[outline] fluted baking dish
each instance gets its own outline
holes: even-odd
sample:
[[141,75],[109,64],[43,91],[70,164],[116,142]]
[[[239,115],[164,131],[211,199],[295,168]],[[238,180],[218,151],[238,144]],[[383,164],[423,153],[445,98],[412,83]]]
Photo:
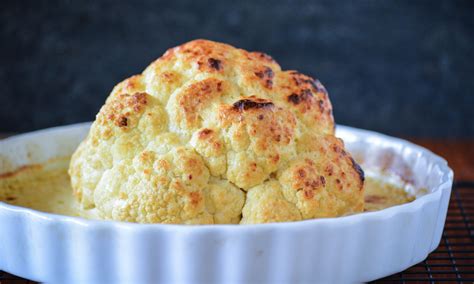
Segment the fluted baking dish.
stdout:
[[[366,282],[401,271],[421,261],[438,246],[444,226],[453,178],[453,174],[446,161],[425,149],[405,141],[376,133],[338,125],[337,135],[345,140],[346,146],[368,173],[381,173],[400,178],[417,197],[413,202],[378,211],[336,218],[317,219],[297,222],[250,225],[206,225],[194,226],[153,224],[149,225],[106,221],[96,221],[45,213],[0,202],[0,269],[30,279],[50,283],[280,283],[324,282],[331,283]],[[87,134],[90,124],[86,123],[32,132],[0,141],[0,173],[11,171],[23,165],[45,162],[52,158],[70,155],[78,144]],[[426,190],[417,192],[421,187]]]

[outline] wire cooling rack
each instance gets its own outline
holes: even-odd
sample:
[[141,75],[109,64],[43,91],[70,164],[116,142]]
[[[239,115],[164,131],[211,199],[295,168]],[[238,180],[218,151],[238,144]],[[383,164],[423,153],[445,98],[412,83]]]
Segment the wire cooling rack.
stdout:
[[474,182],[456,182],[453,188],[444,230],[439,247],[424,261],[402,272],[373,282],[374,283],[404,283],[408,282],[412,283],[416,282],[433,283],[445,282],[452,283],[470,283],[474,282]]
[[[474,282],[474,181],[470,182],[458,182],[454,185],[450,202],[449,209],[443,234],[439,247],[424,261],[404,271],[382,279],[372,282],[373,283],[414,283],[418,282],[427,283],[470,283]],[[29,284],[35,282],[20,278],[4,272],[0,271],[0,284]]]

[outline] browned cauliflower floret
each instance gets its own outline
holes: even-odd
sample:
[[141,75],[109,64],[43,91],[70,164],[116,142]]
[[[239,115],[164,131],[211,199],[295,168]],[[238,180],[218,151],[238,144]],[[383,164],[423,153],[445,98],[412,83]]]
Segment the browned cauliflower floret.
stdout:
[[344,148],[343,142],[334,137],[334,124],[331,105],[326,91],[319,81],[295,71],[282,71],[280,67],[270,56],[257,52],[248,52],[225,44],[202,40],[195,40],[169,50],[142,73],[125,80],[115,87],[97,116],[88,136],[73,155],[69,171],[74,192],[85,208],[95,208],[103,218],[130,222],[200,224],[227,223],[255,223],[291,221],[322,217],[338,216],[363,211],[363,173]]

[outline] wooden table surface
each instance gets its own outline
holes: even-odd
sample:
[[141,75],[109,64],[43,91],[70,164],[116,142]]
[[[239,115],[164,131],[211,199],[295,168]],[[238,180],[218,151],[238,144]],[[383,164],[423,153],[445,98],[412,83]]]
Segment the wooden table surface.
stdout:
[[449,165],[454,170],[454,177],[456,181],[474,181],[474,139],[455,140],[451,139],[418,139],[407,139],[430,150],[446,159]]
[[[407,139],[426,148],[427,148],[446,159],[449,165],[453,169],[455,180],[459,184],[465,182],[473,184],[474,180],[474,139],[455,140],[453,139],[421,139],[417,138],[411,139]],[[14,278],[10,275],[0,271],[0,284],[25,283],[34,283],[20,278]],[[423,265],[433,261],[429,258],[428,260],[402,273],[401,275],[413,275],[417,278],[417,269],[424,269]],[[470,252],[474,247],[473,236],[459,240],[466,241],[469,245],[458,249],[463,249]],[[449,274],[441,274],[442,277],[452,277],[454,272],[458,279],[462,275],[455,266],[456,271],[439,272]],[[474,264],[469,261],[463,267],[468,270],[467,275],[474,275]],[[406,282],[397,279],[402,276],[392,276],[386,280],[381,279],[381,283],[387,281]],[[447,228],[442,238],[446,240],[449,236],[449,220],[449,215],[448,213]],[[435,255],[439,260],[439,253],[443,253],[443,242],[436,252],[432,253],[431,256]],[[472,190],[468,189],[463,194],[468,194],[465,200],[472,200],[469,195],[474,194]],[[457,209],[456,204],[453,199],[450,205],[450,212]],[[12,134],[0,133],[0,140]],[[447,269],[443,264],[439,264],[441,269]],[[441,275],[435,273],[429,277]],[[420,272],[423,277],[427,272]],[[414,281],[415,283],[422,283],[423,282]],[[462,255],[465,259],[467,255]],[[457,200],[458,204],[462,201]],[[464,198],[461,195],[461,200]],[[452,262],[452,255],[450,255],[451,259]],[[411,278],[415,281],[416,278]],[[410,278],[408,278],[412,284]],[[449,280],[451,278],[443,280]]]

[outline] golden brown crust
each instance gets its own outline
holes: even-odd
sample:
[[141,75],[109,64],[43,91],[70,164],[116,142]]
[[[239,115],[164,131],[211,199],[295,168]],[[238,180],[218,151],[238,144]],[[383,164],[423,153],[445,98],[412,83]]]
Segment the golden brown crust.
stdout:
[[274,172],[295,155],[294,148],[296,121],[294,115],[290,112],[281,108],[277,107],[270,101],[253,97],[247,97],[237,101],[230,106],[221,108],[219,114],[218,119],[220,128],[227,133],[228,153],[233,163],[228,162],[227,179],[245,190],[260,183],[269,178],[270,174]]
[[147,104],[147,93],[138,93],[130,94],[125,93],[119,95],[117,99],[114,100],[104,108],[97,120],[100,124],[104,125],[111,121],[115,125],[125,130],[127,126],[131,127],[130,123],[129,118],[132,114],[135,115],[141,112]]
[[218,99],[223,94],[224,83],[220,80],[213,78],[208,78],[189,85],[183,89],[183,91],[176,95],[177,106],[173,110],[175,111],[170,115],[172,115],[174,123],[178,124],[178,127],[188,129],[196,128],[200,126],[200,113],[209,106],[209,104]]
[[[269,222],[339,215],[357,211],[361,199],[362,172],[334,135],[332,107],[325,89],[318,80],[294,71],[282,71],[277,62],[264,53],[250,52],[225,44],[204,40],[195,40],[169,50],[141,73],[124,80],[115,87],[99,113],[87,139],[80,146],[72,158],[70,170],[74,192],[86,207],[96,206],[105,218],[138,222],[193,223],[238,223],[246,195],[242,190],[247,191],[243,223]],[[275,205],[286,209],[275,212]]]
[[279,73],[279,79],[281,82],[281,94],[287,107],[294,110],[300,120],[307,126],[313,126],[318,132],[322,132],[326,134],[330,134],[334,135],[334,123],[332,113],[332,106],[328,98],[328,95],[326,90],[319,81],[295,71],[288,71]]

